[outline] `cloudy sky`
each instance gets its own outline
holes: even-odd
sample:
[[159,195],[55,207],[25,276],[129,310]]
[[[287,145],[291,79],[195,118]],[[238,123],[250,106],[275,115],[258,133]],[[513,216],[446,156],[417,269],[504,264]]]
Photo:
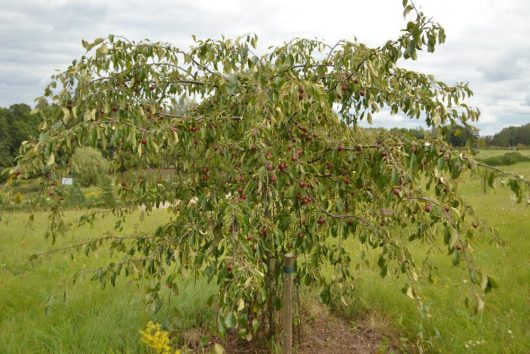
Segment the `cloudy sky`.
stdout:
[[[30,104],[39,96],[55,69],[64,69],[74,59],[83,54],[81,39],[92,39],[114,33],[136,40],[147,38],[152,40],[169,41],[183,48],[191,44],[191,33],[203,38],[218,38],[223,34],[228,37],[253,32],[259,36],[259,46],[265,50],[269,45],[278,44],[295,37],[318,38],[332,42],[355,35],[360,41],[376,46],[391,38],[396,38],[404,24],[400,0],[341,1],[333,0],[310,1],[306,0],[228,0],[148,0],[0,0],[0,107],[22,102]],[[471,102],[484,112],[478,125],[482,135],[492,134],[506,126],[530,123],[530,0],[416,0],[416,5],[445,27],[448,41],[434,53],[421,55],[417,62],[405,64],[410,68],[432,74],[449,83],[464,81],[470,83],[475,95]],[[419,124],[402,117],[383,114],[373,124],[379,126],[413,126]]]

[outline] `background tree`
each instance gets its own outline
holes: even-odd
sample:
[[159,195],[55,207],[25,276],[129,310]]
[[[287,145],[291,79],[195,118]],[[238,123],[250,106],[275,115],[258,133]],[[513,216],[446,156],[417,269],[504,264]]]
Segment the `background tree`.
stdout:
[[99,184],[108,180],[109,164],[99,151],[91,147],[78,147],[75,151],[71,159],[71,171],[75,177],[76,182],[86,187]]
[[502,129],[499,133],[495,134],[492,139],[491,144],[496,146],[509,147],[513,147],[519,144],[523,145],[530,146],[530,123],[525,125],[518,127],[513,126]]
[[[110,240],[110,247],[123,253],[122,259],[96,271],[95,279],[113,284],[119,273],[147,279],[149,297],[155,305],[160,305],[160,288],[177,289],[179,275],[205,276],[219,287],[214,303],[219,313],[211,330],[223,337],[229,329],[250,340],[258,331],[275,333],[274,311],[280,304],[281,267],[277,263],[287,251],[296,254],[296,283],[320,287],[321,300],[342,299],[353,286],[355,257],[348,249],[352,242],[363,243],[362,260],[369,251],[376,252],[382,277],[390,274],[404,278],[404,291],[425,310],[424,302],[415,285],[421,275],[408,247],[415,242],[434,243],[442,237],[455,264],[463,260],[470,276],[469,298],[480,312],[484,304],[482,295],[495,285],[488,273],[472,264],[472,237],[482,232],[472,210],[458,194],[458,177],[466,168],[478,172],[481,166],[466,152],[455,151],[443,140],[455,123],[465,127],[478,119],[478,111],[462,102],[472,93],[466,84],[450,86],[427,75],[397,67],[397,61],[415,59],[419,50],[433,51],[445,38],[444,30],[404,0],[404,15],[411,17],[400,37],[374,49],[355,41],[342,40],[332,46],[317,40],[295,39],[260,56],[253,53],[257,38],[251,34],[234,39],[199,40],[186,52],[167,43],[135,42],[115,36],[82,43],[88,52],[59,75],[55,75],[44,96],[61,108],[62,116],[45,116],[42,138],[23,146],[23,155],[11,175],[14,179],[40,172],[49,188],[57,186],[55,170],[68,168],[67,159],[79,146],[90,145],[112,150],[111,170],[123,171],[133,165],[150,166],[163,151],[175,151],[177,173],[168,179],[125,178],[124,174],[117,175],[119,205],[111,211],[125,220],[126,213],[143,205],[147,210],[166,201],[174,205],[172,220],[151,234],[102,238],[72,247],[73,251],[83,246],[88,253]],[[412,118],[424,118],[427,126],[437,128],[441,137],[416,138],[382,133],[375,138],[356,129],[359,120],[369,120],[384,107]],[[488,182],[501,173],[521,201],[525,193],[525,182],[519,177],[492,170],[487,172]],[[65,226],[61,218],[61,200],[57,197],[52,210],[49,234],[54,237]],[[199,104],[183,114],[175,109],[180,97],[196,97]],[[90,212],[81,222],[92,219],[97,213]]]
[[[15,162],[15,158],[18,154],[18,150],[22,142],[38,136],[38,127],[41,121],[40,115],[30,115],[31,109],[27,104],[15,104],[7,108],[0,108],[0,178],[2,181],[6,176],[1,173],[5,168],[14,166]],[[45,105],[43,105],[42,109],[45,109]]]
[[473,146],[477,143],[478,139],[478,132],[476,128],[460,126],[456,125],[449,129],[447,136],[447,140],[451,145],[456,147]]

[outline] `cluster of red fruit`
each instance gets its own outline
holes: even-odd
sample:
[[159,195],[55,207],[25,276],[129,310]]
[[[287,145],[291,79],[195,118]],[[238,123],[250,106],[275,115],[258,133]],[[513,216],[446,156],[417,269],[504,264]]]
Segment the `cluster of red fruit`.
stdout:
[[294,153],[291,157],[291,160],[294,162],[298,160],[302,153],[302,149],[301,148],[297,148]]
[[300,85],[298,88],[298,98],[301,102],[304,99],[305,95],[305,90],[304,86]]
[[[303,137],[307,142],[311,142],[313,140],[318,138],[318,135],[314,133],[312,133],[306,128],[300,124],[297,124],[297,128],[301,131]],[[294,138],[290,140],[293,142],[296,142],[296,139]],[[292,134],[292,130],[290,130],[289,133]]]
[[202,179],[205,181],[207,181],[209,178],[209,171],[208,167],[203,167],[201,170],[202,175]]
[[246,194],[245,196],[243,188],[239,187],[241,188],[238,188],[239,200],[241,201],[245,201],[246,199]]

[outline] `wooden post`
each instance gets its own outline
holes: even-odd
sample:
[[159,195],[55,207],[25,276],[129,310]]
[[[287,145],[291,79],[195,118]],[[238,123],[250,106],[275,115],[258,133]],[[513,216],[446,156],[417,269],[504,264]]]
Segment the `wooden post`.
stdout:
[[282,317],[282,328],[283,334],[282,338],[283,354],[292,354],[293,334],[293,328],[292,299],[294,268],[294,255],[289,253],[284,255],[284,266],[283,270],[284,282],[283,310]]

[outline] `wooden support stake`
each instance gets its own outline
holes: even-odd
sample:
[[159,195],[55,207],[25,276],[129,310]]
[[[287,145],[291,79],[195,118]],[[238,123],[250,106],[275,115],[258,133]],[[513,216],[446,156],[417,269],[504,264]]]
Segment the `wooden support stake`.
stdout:
[[283,336],[282,337],[283,342],[282,345],[284,354],[292,354],[293,334],[293,328],[292,297],[293,289],[294,267],[294,255],[289,253],[284,255],[284,291],[283,302],[282,325]]

